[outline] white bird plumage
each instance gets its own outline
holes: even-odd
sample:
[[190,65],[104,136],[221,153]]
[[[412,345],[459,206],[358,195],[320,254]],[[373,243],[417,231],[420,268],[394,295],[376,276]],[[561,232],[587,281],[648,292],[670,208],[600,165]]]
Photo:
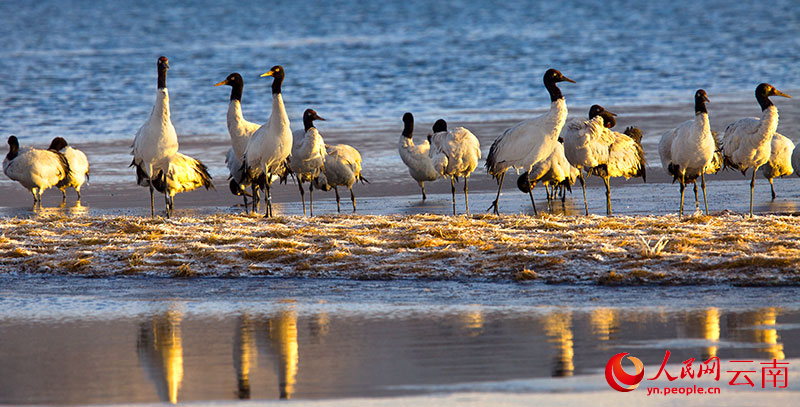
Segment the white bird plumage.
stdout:
[[290,168],[297,178],[304,215],[306,214],[304,195],[303,182],[309,182],[310,204],[310,215],[313,216],[313,180],[317,178],[323,169],[325,158],[327,154],[324,140],[313,123],[316,120],[326,121],[321,117],[312,109],[305,109],[303,117],[304,129],[293,132],[293,139],[292,151],[290,161]]
[[321,190],[328,191],[332,188],[334,189],[337,203],[337,212],[340,212],[340,199],[337,186],[345,186],[349,189],[354,213],[356,212],[356,206],[354,193],[352,187],[356,181],[360,181],[364,184],[370,182],[362,176],[362,158],[359,152],[351,146],[344,144],[338,144],[336,145],[325,145],[327,153],[324,162],[324,171],[313,181],[316,187]]
[[459,177],[464,177],[464,189],[466,212],[469,216],[468,181],[470,175],[476,168],[481,157],[480,144],[476,136],[466,128],[460,126],[448,131],[447,124],[443,119],[438,119],[433,126],[433,133],[431,137],[429,153],[433,168],[441,176],[450,178],[453,210],[453,214],[456,215],[455,196],[455,182]]
[[85,154],[81,151],[68,145],[65,139],[61,137],[57,137],[52,140],[48,150],[59,152],[66,158],[69,166],[69,173],[55,186],[60,189],[62,193],[62,202],[66,202],[66,188],[70,187],[75,189],[77,193],[77,201],[81,201],[81,187],[89,179],[89,163]]
[[208,189],[214,189],[211,177],[208,172],[208,168],[200,161],[179,152],[175,152],[172,156],[165,158],[163,164],[166,170],[151,180],[155,189],[160,192],[165,194],[166,209],[169,218],[174,208],[174,196],[179,193],[191,191],[201,187]]
[[[548,201],[556,198],[556,188],[560,186],[571,191],[571,187],[580,174],[579,170],[570,164],[565,155],[565,147],[560,143],[557,144],[551,154],[547,159],[541,161],[533,166],[530,172],[525,172],[518,177],[517,184],[518,188],[523,192],[529,194],[533,205],[533,199],[532,191],[536,184],[540,182],[547,188],[552,186],[552,197],[549,189],[547,192]],[[565,193],[562,197],[562,206],[565,202]]]
[[[248,143],[251,137],[261,126],[244,119],[241,104],[244,84],[242,76],[235,72],[228,75],[226,79],[213,86],[219,86],[226,85],[231,87],[231,93],[226,118],[226,122],[230,138],[231,147],[226,154],[225,162],[229,172],[231,190],[233,194],[243,196],[245,208],[247,208],[247,196],[246,189],[250,184],[250,180],[243,177],[242,160]],[[258,198],[256,194],[254,205],[258,205]]]
[[576,119],[571,121],[564,126],[561,136],[564,144],[565,156],[571,164],[579,170],[579,179],[582,187],[585,207],[585,214],[588,215],[588,204],[585,192],[585,182],[583,178],[583,171],[590,175],[593,169],[602,164],[607,163],[611,145],[616,139],[610,131],[605,131],[607,126],[612,128],[615,123],[612,112],[605,111],[600,105],[594,105],[590,108],[589,119],[585,120]]
[[405,113],[403,117],[404,127],[398,145],[398,151],[403,162],[407,166],[409,173],[414,180],[416,180],[421,189],[423,202],[427,198],[424,183],[437,180],[441,175],[434,169],[430,154],[430,141],[424,140],[416,145],[413,140],[414,118],[411,113]]
[[267,122],[254,133],[248,142],[243,157],[244,171],[248,179],[254,180],[262,175],[266,176],[265,188],[267,194],[266,217],[272,216],[272,211],[270,187],[273,175],[285,171],[286,162],[291,153],[293,139],[288,116],[285,109],[281,91],[281,86],[285,76],[285,72],[282,66],[274,66],[271,70],[260,76],[273,76],[272,93],[272,107],[271,114]]
[[13,135],[8,138],[9,150],[3,163],[4,173],[11,179],[18,182],[24,187],[30,191],[34,199],[34,205],[41,205],[41,195],[46,189],[55,186],[67,176],[70,170],[66,156],[56,151],[28,148],[20,149],[18,139]]
[[775,200],[776,196],[773,183],[774,178],[790,175],[794,172],[792,161],[792,154],[795,149],[795,144],[788,138],[777,132],[773,135],[771,146],[771,153],[769,161],[760,168],[762,175],[769,180],[771,189],[772,200]]
[[243,164],[239,156],[238,157],[232,146],[226,151],[225,158],[225,162],[229,175],[229,185],[231,193],[237,196],[243,196],[243,201],[245,208],[248,208],[247,197],[251,196],[245,189],[251,185],[249,180],[244,179]]
[[574,120],[566,125],[562,134],[564,142],[565,155],[571,165],[579,169],[579,179],[583,188],[585,212],[588,216],[588,205],[585,193],[585,185],[582,172],[586,171],[588,175],[597,175],[603,179],[606,189],[607,216],[611,214],[610,201],[610,178],[615,177],[642,177],[646,182],[646,163],[641,142],[642,135],[640,130],[634,127],[629,127],[622,133],[611,130],[616,123],[614,118],[615,114],[609,112],[599,105],[594,105],[590,108],[589,120]]
[[506,130],[493,142],[486,160],[486,169],[494,178],[498,179],[498,189],[497,196],[489,209],[493,209],[495,214],[499,214],[498,202],[505,173],[511,167],[529,172],[533,165],[549,157],[558,142],[557,139],[566,120],[568,113],[566,103],[556,83],[563,81],[575,82],[554,69],[550,69],[545,72],[543,79],[544,84],[550,95],[551,105],[548,112],[538,117],[521,122]]
[[781,96],[789,98],[791,97],[766,83],[761,83],[756,87],[755,96],[762,110],[761,118],[744,118],[728,125],[723,136],[722,145],[725,166],[740,170],[744,175],[748,169],[753,168],[750,187],[750,217],[752,217],[753,199],[753,192],[755,181],[755,174],[759,167],[767,163],[771,154],[772,139],[777,129],[778,123],[778,110],[770,100],[769,96]]
[[169,66],[167,58],[163,56],[158,59],[157,67],[158,71],[158,77],[156,99],[152,110],[146,122],[141,126],[136,135],[132,147],[133,159],[131,165],[137,167],[137,178],[144,173],[150,189],[151,215],[155,216],[153,201],[153,194],[154,188],[148,181],[160,173],[166,172],[167,158],[175,154],[178,149],[177,134],[170,118],[169,94],[166,85],[166,76]]

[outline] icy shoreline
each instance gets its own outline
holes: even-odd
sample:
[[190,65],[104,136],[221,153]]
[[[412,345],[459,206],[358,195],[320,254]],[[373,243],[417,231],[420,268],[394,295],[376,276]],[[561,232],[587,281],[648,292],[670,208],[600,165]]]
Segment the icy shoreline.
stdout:
[[220,214],[180,218],[171,220],[109,215],[68,217],[60,215],[5,219],[0,228],[0,269],[5,273],[40,273],[98,277],[128,275],[179,277],[225,277],[258,276],[365,279],[478,279],[508,281],[536,280],[553,283],[629,285],[648,284],[682,285],[687,284],[800,285],[800,217],[769,215],[748,219],[736,214],[725,213],[710,217],[697,215],[680,220],[675,216],[572,217],[553,215],[541,217],[484,215],[451,217],[438,215],[281,217],[266,220],[259,216]]

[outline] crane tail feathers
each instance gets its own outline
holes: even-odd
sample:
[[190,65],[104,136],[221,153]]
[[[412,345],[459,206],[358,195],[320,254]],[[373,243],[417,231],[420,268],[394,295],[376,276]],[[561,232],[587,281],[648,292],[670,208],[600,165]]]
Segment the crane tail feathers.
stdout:
[[198,160],[194,160],[194,168],[197,174],[200,178],[201,185],[208,190],[216,190],[212,182],[212,178],[208,171],[208,167]]

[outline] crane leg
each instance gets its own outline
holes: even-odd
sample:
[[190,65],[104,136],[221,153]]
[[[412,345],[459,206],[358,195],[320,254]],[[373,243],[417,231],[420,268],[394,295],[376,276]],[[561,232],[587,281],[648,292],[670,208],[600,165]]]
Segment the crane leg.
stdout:
[[299,180],[299,176],[298,178],[298,184],[300,192],[302,205],[303,213],[304,216],[306,216],[306,209],[304,197],[304,190],[302,185],[302,181]]
[[581,185],[583,194],[585,209],[585,215],[588,216],[588,206],[585,189],[585,181],[583,175],[583,171],[579,171],[579,181]]
[[[272,209],[271,192],[269,183],[268,181],[265,185],[266,193],[266,202],[265,217],[272,217]],[[271,174],[267,174],[267,178],[269,181],[270,175]]]
[[704,198],[705,211],[707,216],[709,215],[708,207],[707,202],[706,190],[704,177],[704,173],[701,173],[701,186]]
[[681,195],[679,213],[679,217],[682,217],[683,213],[684,203],[685,181],[685,177],[683,173],[681,174],[680,185],[680,189]]
[[501,175],[499,184],[496,198],[487,210],[492,210],[493,208],[493,214],[498,215],[499,215],[499,209],[498,207],[499,203],[499,199],[505,174],[505,172]]
[[253,213],[257,213],[257,205],[258,205],[257,201],[257,197],[260,189],[255,182],[255,181],[251,184],[252,196],[252,211]]
[[606,189],[607,207],[607,216],[611,216],[610,199],[610,186],[609,177],[607,176],[603,178],[604,180],[605,185]]
[[310,216],[314,217],[313,216],[313,182],[310,182],[309,185],[310,203]]
[[774,178],[769,178],[769,181],[771,189],[772,200],[773,202],[776,198],[776,194],[774,190],[773,179]]
[[453,210],[453,215],[456,215],[456,211],[455,194],[455,182],[453,177],[450,177],[451,185],[452,204]]
[[758,168],[753,168],[753,171],[751,179],[750,188],[750,218],[752,218],[753,214],[753,196],[756,172]]
[[536,216],[538,215],[536,208],[534,199],[533,194],[534,184],[530,184],[530,181],[529,183],[530,187],[529,192],[529,194],[531,201],[535,217]]
[[469,217],[469,210],[468,191],[468,177],[466,177],[464,178],[465,182],[464,189],[465,201],[466,209],[466,213]]
[[353,213],[356,213],[356,205],[354,193],[351,185],[348,188],[350,192],[351,200],[353,208]]
[[154,206],[154,189],[152,185],[152,181],[150,181],[149,190],[150,194],[151,212],[151,217],[155,217]]

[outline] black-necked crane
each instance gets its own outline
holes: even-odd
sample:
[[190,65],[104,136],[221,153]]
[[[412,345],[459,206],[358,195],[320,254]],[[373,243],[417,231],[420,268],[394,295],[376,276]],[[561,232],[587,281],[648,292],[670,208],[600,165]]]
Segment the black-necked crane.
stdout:
[[430,141],[424,140],[417,144],[413,141],[414,122],[414,118],[412,114],[408,112],[403,115],[404,127],[398,145],[398,151],[402,160],[407,167],[412,178],[417,182],[421,189],[423,202],[427,198],[425,188],[425,182],[436,181],[441,175],[434,169],[429,152],[430,152]]
[[760,83],[755,90],[755,97],[762,110],[761,118],[744,118],[728,125],[724,133],[722,144],[722,149],[725,166],[740,170],[744,176],[748,169],[753,168],[750,186],[750,198],[749,213],[752,218],[753,206],[753,193],[755,181],[755,174],[759,167],[767,163],[771,154],[772,139],[777,129],[778,123],[778,109],[768,97],[773,96],[780,96],[790,98],[790,96],[778,90],[768,83]]
[[486,161],[485,168],[498,182],[498,189],[497,196],[490,207],[495,214],[499,214],[499,198],[505,173],[510,167],[530,172],[531,168],[537,163],[548,158],[558,142],[558,138],[568,114],[566,103],[557,83],[565,81],[575,82],[554,69],[549,69],[544,73],[543,82],[549,94],[551,102],[550,109],[545,114],[519,123],[503,132],[492,144]]
[[447,123],[442,119],[438,119],[433,126],[433,133],[430,140],[430,156],[432,164],[437,173],[444,177],[450,178],[453,210],[453,214],[456,215],[455,193],[455,182],[460,178],[464,178],[464,189],[466,212],[469,216],[468,181],[470,175],[476,168],[481,157],[480,144],[476,136],[465,127],[458,127],[448,130]]
[[[167,71],[169,67],[168,59],[162,55],[157,62],[157,86],[156,99],[152,110],[146,122],[141,126],[136,135],[132,147],[133,158],[131,166],[136,166],[137,171],[137,182],[141,185],[148,186],[150,191],[151,216],[155,216],[153,196],[154,188],[150,180],[160,173],[166,172],[167,158],[177,153],[178,147],[177,134],[171,120],[171,116],[168,90],[166,84]],[[142,173],[145,178],[141,180]]]

